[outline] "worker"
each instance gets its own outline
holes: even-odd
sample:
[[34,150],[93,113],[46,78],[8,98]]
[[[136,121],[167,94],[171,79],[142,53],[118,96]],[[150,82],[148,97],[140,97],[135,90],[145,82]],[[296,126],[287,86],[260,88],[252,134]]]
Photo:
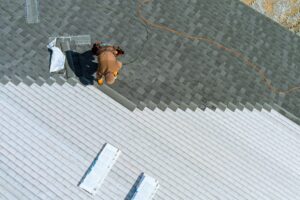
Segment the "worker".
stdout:
[[105,79],[106,83],[110,85],[114,83],[116,78],[117,78],[118,72],[121,68],[123,63],[119,61],[118,62],[117,57],[124,54],[124,51],[119,47],[108,45],[102,44],[102,43],[98,41],[92,46],[92,51],[94,55],[97,55],[98,61],[98,68],[96,74],[96,78],[99,85],[102,85]]

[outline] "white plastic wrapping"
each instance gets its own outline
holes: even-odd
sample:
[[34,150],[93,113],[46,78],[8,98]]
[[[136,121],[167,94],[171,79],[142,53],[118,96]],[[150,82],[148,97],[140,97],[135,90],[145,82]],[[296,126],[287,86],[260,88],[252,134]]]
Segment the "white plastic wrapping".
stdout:
[[55,46],[56,44],[56,38],[48,44],[47,47],[49,49],[53,52],[52,53],[50,64],[50,72],[57,72],[64,69],[65,60],[65,56],[61,50],[57,47]]

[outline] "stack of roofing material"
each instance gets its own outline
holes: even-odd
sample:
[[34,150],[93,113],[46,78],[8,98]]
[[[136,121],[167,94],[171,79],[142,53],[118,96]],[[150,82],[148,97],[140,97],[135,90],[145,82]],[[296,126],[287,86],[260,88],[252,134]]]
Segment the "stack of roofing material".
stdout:
[[[2,199],[131,199],[136,191],[134,186],[140,173],[144,172],[159,181],[160,187],[154,197],[156,199],[295,199],[299,197],[300,130],[299,126],[284,117],[274,110],[268,111],[263,108],[259,110],[254,108],[250,110],[246,107],[241,110],[200,110],[173,111],[168,108],[164,111],[157,109],[153,111],[147,108],[131,112],[93,86],[84,86],[77,84],[73,87],[67,83],[60,85],[53,83],[52,85],[44,84],[40,86],[33,83],[30,87],[22,83],[16,85],[9,83],[0,87],[1,160],[0,165],[0,193]],[[107,142],[121,150],[122,154],[112,168],[94,197],[78,187],[79,182],[99,151],[99,147]]]
[[26,22],[30,24],[37,23],[39,23],[39,9],[38,0],[26,0]]
[[159,186],[157,180],[153,179],[155,178],[150,177],[147,175],[143,174],[143,175],[135,192],[132,198],[132,200],[148,200],[152,199],[156,192]]
[[121,152],[121,151],[109,144],[106,144],[102,150],[100,155],[99,153],[97,156],[86,173],[86,174],[83,179],[79,185],[79,187],[94,195],[100,187],[105,178],[106,177],[119,156]]

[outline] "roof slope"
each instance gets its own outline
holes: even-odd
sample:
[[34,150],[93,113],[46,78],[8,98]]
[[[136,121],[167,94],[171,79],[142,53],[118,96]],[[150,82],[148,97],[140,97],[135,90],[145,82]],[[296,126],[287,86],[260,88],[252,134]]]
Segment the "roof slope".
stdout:
[[[124,0],[93,0],[88,2],[80,0],[65,0],[64,2],[42,1],[38,3],[39,23],[31,24],[26,23],[24,10],[26,1],[3,1],[0,6],[0,30],[1,34],[0,43],[0,78],[4,75],[11,77],[18,75],[22,79],[28,74],[34,79],[41,77],[48,79],[49,54],[46,48],[48,37],[66,35],[90,35],[93,40],[102,40],[119,45],[125,49],[126,55],[121,61],[125,62],[136,61],[124,67],[120,73],[119,80],[112,88],[136,104],[141,106],[154,104],[158,104],[162,101],[167,105],[173,102],[179,105],[183,103],[188,104],[192,102],[199,106],[211,101],[215,103],[241,102],[260,103],[277,103],[300,118],[300,90],[287,94],[272,93],[264,83],[271,83],[274,87],[286,90],[290,86],[300,85],[300,76],[299,37],[271,20],[238,1],[220,0],[176,1],[169,0],[161,1],[155,0],[143,7],[143,15],[152,21],[196,36],[206,36],[222,44],[228,48],[233,48],[245,55],[252,62],[260,66],[260,72],[265,72],[267,79],[263,82],[257,72],[233,55],[204,41],[193,41],[177,36],[172,33],[150,28],[146,29],[136,15],[136,1]],[[85,52],[90,49],[88,45],[83,47],[74,46],[71,50],[78,55],[76,59],[76,74],[81,77],[91,77],[90,69],[95,69],[96,64],[91,61],[90,54]]]
[[160,187],[154,199],[299,199],[300,193],[300,127],[275,111],[257,110],[250,111],[246,109],[242,111],[199,110],[173,111],[169,109],[163,111],[156,109],[152,111],[146,108],[144,111],[136,110],[132,112],[117,103],[93,86],[84,87],[80,85],[73,86],[66,84],[60,86],[55,83],[50,86],[46,84],[39,86],[34,84],[29,87],[22,83],[16,85],[9,83],[0,87],[0,137],[1,156],[0,169],[0,194],[2,199],[93,199],[84,191],[76,186],[103,145],[107,142],[120,149],[122,153],[96,195],[95,199],[123,199],[131,195],[130,191],[142,171],[159,180]]

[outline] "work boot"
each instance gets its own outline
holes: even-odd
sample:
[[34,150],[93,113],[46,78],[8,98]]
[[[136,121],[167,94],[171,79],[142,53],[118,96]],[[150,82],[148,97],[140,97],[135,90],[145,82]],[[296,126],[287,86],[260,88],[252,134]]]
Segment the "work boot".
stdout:
[[102,85],[104,82],[103,78],[97,80],[98,85]]

